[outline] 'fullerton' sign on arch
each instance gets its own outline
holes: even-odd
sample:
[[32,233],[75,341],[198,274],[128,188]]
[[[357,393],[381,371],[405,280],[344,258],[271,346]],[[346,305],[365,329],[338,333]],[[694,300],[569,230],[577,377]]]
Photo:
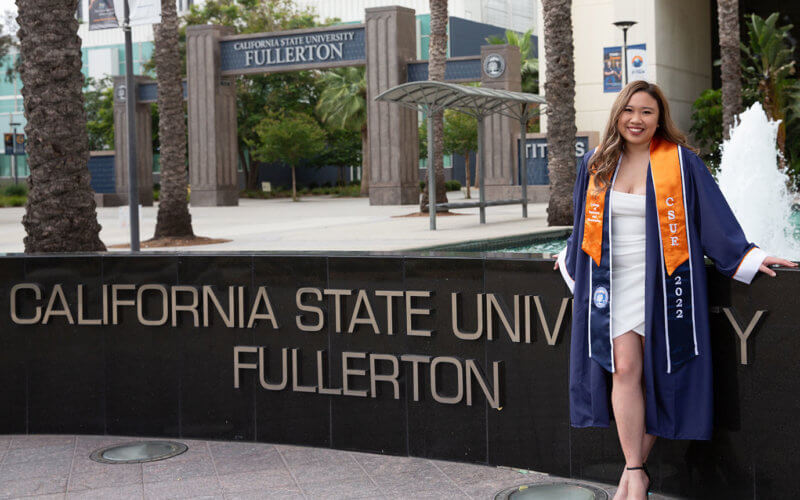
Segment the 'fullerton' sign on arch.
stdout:
[[286,31],[276,35],[240,35],[222,38],[220,42],[220,57],[222,74],[238,74],[254,72],[291,71],[314,67],[314,68],[365,64],[365,27],[360,24],[334,27],[329,29],[310,29]]

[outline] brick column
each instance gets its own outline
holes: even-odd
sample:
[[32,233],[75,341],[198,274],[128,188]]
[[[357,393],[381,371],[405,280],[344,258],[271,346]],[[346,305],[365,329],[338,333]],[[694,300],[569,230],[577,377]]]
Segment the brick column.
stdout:
[[[118,100],[118,89],[125,84],[125,76],[115,76],[113,80],[114,88],[114,112],[115,150],[114,164],[116,193],[111,195],[105,194],[100,197],[99,204],[106,206],[119,206],[128,204],[128,174],[127,113],[126,102]],[[153,206],[153,156],[151,110],[150,103],[137,103],[135,108],[137,180],[139,195],[139,203],[144,206]],[[135,76],[135,84],[151,82],[151,78],[143,76]]]
[[383,91],[407,81],[407,63],[416,58],[416,34],[414,9],[393,6],[366,9],[366,65],[370,178],[369,193],[371,205],[419,204],[417,112],[391,103],[373,101],[376,96]]
[[233,77],[222,77],[220,73],[220,57],[219,38],[233,33],[233,28],[214,25],[188,26],[186,36],[188,103],[188,147],[191,197],[191,206],[238,206],[238,181],[237,170],[238,154],[236,108],[236,93]]
[[[511,192],[508,186],[518,185],[518,158],[517,146],[520,128],[518,120],[498,115],[491,115],[484,120],[485,153],[486,163],[485,169],[486,191],[487,200],[506,198],[510,196]],[[521,91],[521,56],[518,48],[510,45],[488,45],[481,47],[481,59],[482,63],[481,80],[482,87],[494,89]],[[487,57],[493,54],[499,55],[504,61],[504,71],[497,77],[493,78],[487,74],[485,64]]]

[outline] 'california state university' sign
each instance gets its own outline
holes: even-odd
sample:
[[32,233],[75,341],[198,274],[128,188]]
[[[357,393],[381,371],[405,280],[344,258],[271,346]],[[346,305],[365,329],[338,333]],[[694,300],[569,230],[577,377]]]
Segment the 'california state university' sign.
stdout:
[[300,69],[305,66],[363,64],[365,57],[365,31],[363,24],[329,29],[297,30],[283,32],[279,35],[259,35],[253,36],[241,35],[225,38],[220,41],[221,70],[223,74],[244,73],[252,71],[263,72],[271,70],[275,71]]

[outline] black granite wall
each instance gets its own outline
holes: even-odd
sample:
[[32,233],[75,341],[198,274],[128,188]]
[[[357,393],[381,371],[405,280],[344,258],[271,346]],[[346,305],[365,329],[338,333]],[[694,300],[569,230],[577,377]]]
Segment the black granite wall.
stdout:
[[[624,464],[614,429],[572,429],[568,422],[569,307],[553,344],[548,342],[533,298],[529,299],[530,342],[525,342],[525,314],[520,317],[520,342],[513,342],[495,314],[492,340],[486,340],[488,325],[485,309],[480,340],[462,340],[453,335],[451,293],[460,292],[458,324],[463,332],[478,328],[477,294],[493,293],[514,327],[514,295],[538,296],[551,331],[568,291],[550,261],[507,255],[270,254],[256,254],[0,256],[0,433],[73,433],[154,436],[275,442],[513,466],[581,478],[615,483]],[[780,270],[777,278],[758,277],[750,287],[726,279],[709,269],[715,376],[716,433],[713,442],[658,441],[649,461],[657,490],[699,498],[792,498],[794,493],[800,423],[800,369],[800,272]],[[114,326],[111,285],[145,285],[198,288],[198,328],[191,313],[169,314],[165,326],[141,325],[136,306],[120,305]],[[399,357],[409,355],[456,358],[439,362],[435,373],[438,396],[458,399],[457,365],[465,378],[466,360],[473,360],[491,385],[493,362],[499,362],[500,408],[492,408],[477,382],[471,381],[472,405],[466,405],[466,384],[456,404],[435,402],[429,363],[420,361],[415,402],[412,363]],[[336,332],[334,295],[325,295],[318,304],[313,294],[303,295],[303,303],[317,305],[327,317],[320,332],[299,330],[296,292],[301,287],[352,291],[340,297],[341,333]],[[293,348],[299,365],[297,386],[317,386],[317,350],[323,351],[323,387],[343,388],[342,352],[358,353],[349,363],[348,391],[366,391],[366,397],[292,390]],[[11,288],[18,283],[35,283],[43,292],[38,301],[31,289],[16,294],[15,314],[22,319],[45,315],[56,284],[61,284],[73,325],[56,294],[47,324],[18,325],[11,318]],[[263,377],[257,369],[240,369],[240,388],[234,388],[234,347],[265,347]],[[223,310],[228,311],[228,287],[234,286],[233,328],[209,303],[209,326],[203,326],[203,285],[211,286]],[[264,317],[247,327],[251,306],[259,286],[266,287],[277,329]],[[758,309],[766,311],[747,341],[747,365],[742,364],[741,342],[722,308],[728,308],[744,331]],[[411,307],[425,311],[407,324],[405,297],[394,298],[390,309],[381,291],[426,291],[431,296],[411,298]],[[398,359],[397,398],[392,382],[378,381],[372,398],[369,353],[390,355],[375,361],[374,374],[392,373],[392,358]],[[151,322],[163,316],[162,296],[151,290],[141,296],[142,315]],[[83,285],[83,318],[102,318],[105,283],[109,324],[78,325],[78,285]],[[267,390],[259,382],[280,383],[283,348],[289,364],[286,390]],[[364,290],[354,329],[348,332],[360,291]],[[239,361],[256,365],[259,354],[244,352]],[[119,290],[118,300],[136,300],[136,291]],[[305,311],[299,321],[314,325],[317,313]],[[191,292],[178,292],[177,304],[191,303]],[[364,301],[366,297],[380,334],[374,332]],[[430,336],[408,335],[409,328],[432,332]],[[244,298],[240,325],[239,300]]]

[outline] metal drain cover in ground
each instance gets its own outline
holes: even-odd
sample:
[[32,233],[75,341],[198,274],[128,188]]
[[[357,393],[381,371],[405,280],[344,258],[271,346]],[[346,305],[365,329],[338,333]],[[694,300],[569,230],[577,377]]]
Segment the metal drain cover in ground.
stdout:
[[609,496],[605,491],[596,487],[578,483],[564,482],[559,483],[535,484],[517,486],[506,489],[497,494],[494,498],[496,500],[608,500]]
[[94,451],[90,456],[90,459],[100,463],[115,464],[120,464],[143,463],[167,459],[176,456],[185,452],[188,448],[185,444],[171,441],[140,441],[111,446]]

